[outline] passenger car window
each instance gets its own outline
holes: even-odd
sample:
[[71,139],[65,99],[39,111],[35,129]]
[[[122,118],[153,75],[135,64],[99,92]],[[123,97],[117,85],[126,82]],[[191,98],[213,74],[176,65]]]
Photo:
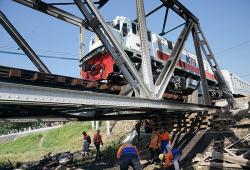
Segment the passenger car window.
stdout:
[[136,32],[136,24],[132,23],[132,33],[135,34],[136,34],[137,30]]
[[151,33],[148,31],[147,30],[148,41],[151,42]]
[[122,29],[123,35],[124,36],[126,36],[128,33],[127,23],[123,23]]
[[168,46],[169,49],[172,50],[173,50],[173,45],[171,41],[167,40]]

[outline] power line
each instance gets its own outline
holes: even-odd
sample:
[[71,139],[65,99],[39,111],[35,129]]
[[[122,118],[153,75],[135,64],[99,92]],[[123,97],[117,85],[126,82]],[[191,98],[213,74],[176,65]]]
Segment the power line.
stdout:
[[217,55],[223,53],[224,53],[231,50],[239,47],[247,44],[250,43],[250,40],[248,40],[243,42],[242,42],[233,46],[220,51],[215,54]]
[[[47,55],[38,55],[39,57],[44,58],[59,59],[64,60],[79,61],[79,59],[74,58],[62,57]],[[8,51],[0,50],[0,53],[7,54],[21,55],[26,56],[26,54],[24,53],[16,52]]]
[[[53,54],[51,55],[56,54],[64,55],[73,56],[79,56],[79,54],[76,54],[68,52],[57,51],[45,50],[36,49],[35,51],[44,53]],[[0,48],[3,48],[5,50],[21,50],[19,49],[21,48],[12,46],[6,45],[0,45]]]
[[250,74],[246,74],[241,76],[239,77],[245,77],[250,76]]

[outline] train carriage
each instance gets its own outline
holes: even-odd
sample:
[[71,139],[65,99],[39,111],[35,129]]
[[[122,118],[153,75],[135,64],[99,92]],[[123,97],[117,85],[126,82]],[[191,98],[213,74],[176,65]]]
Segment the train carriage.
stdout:
[[[116,65],[110,53],[104,48],[102,43],[96,35],[92,35],[89,47],[89,53],[83,58],[80,61],[82,69],[81,71],[81,75],[83,79],[95,81],[101,81],[106,80],[115,83],[125,84],[126,83],[120,71]],[[172,93],[186,95],[190,95],[195,90],[196,90],[200,82],[200,71],[198,66],[197,57],[193,54],[185,49],[184,49],[181,54],[180,60],[178,62],[176,68],[167,88],[167,91]],[[140,69],[141,63],[140,38],[138,32],[138,27],[135,22],[125,17],[118,16],[109,24],[114,35],[138,70]],[[149,50],[150,54],[153,74],[154,81],[156,80],[166,62],[168,61],[170,54],[174,46],[174,43],[155,33],[148,31],[147,33]],[[205,59],[203,62],[206,76],[208,83],[210,96],[213,98],[222,98],[222,93],[218,87],[217,82],[208,62]],[[237,83],[234,75],[226,70],[222,74],[226,76],[225,78],[228,83],[231,90],[235,95],[239,95],[243,93],[249,93],[249,85],[245,82],[242,84]],[[237,87],[241,85],[242,89]]]

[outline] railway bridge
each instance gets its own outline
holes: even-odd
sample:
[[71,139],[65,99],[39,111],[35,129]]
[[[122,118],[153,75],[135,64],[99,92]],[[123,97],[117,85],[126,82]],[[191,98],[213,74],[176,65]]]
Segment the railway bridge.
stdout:
[[[234,125],[233,119],[230,110],[236,107],[233,95],[229,88],[201,27],[199,20],[196,16],[177,0],[160,0],[160,6],[146,13],[145,13],[143,0],[136,0],[136,9],[137,17],[134,21],[138,24],[139,29],[141,56],[141,66],[138,70],[126,52],[122,47],[101,14],[100,9],[108,3],[108,0],[74,0],[70,3],[54,2],[48,3],[41,0],[12,0],[22,5],[73,25],[80,28],[80,58],[84,58],[84,34],[87,32],[92,32],[96,34],[104,46],[107,51],[111,54],[112,58],[126,80],[126,84],[119,84],[107,81],[92,81],[61,75],[53,74],[43,62],[23,37],[4,14],[0,10],[0,22],[3,27],[32,62],[36,67],[38,71],[34,71],[11,67],[4,66],[0,66],[0,121],[15,122],[27,122],[36,120],[51,121],[79,121],[102,120],[134,120],[151,119],[155,130],[159,129],[163,127],[170,131],[184,134],[182,140],[189,141],[195,139],[186,146],[193,148],[198,141],[203,135],[204,130],[211,128],[220,129],[224,130]],[[186,96],[166,93],[166,89],[175,70],[188,37],[192,36],[199,68],[200,82],[199,88],[202,103],[193,103],[188,99],[193,96]],[[170,54],[168,62],[166,62],[155,81],[153,75],[147,37],[147,27],[146,18],[161,9],[165,9],[165,15],[162,23],[162,32],[158,35],[163,36],[176,29],[182,27],[182,30],[177,39]],[[216,79],[218,86],[222,92],[223,97],[228,103],[226,107],[219,106],[215,106],[209,95],[207,80],[204,67],[203,58],[205,58],[209,64]],[[170,10],[183,20],[183,23],[166,32],[165,30]],[[76,6],[82,15],[81,17],[75,15],[59,7],[62,5],[71,5]],[[173,141],[177,141],[180,137],[177,134]],[[191,134],[191,139],[190,136],[185,138],[186,134]],[[188,155],[189,151],[185,150],[185,154]],[[197,137],[193,138],[196,134],[197,132]]]

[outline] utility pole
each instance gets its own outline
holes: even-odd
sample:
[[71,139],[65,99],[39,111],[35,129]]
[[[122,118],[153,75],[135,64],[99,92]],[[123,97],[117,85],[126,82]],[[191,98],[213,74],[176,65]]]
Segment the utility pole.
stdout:
[[96,130],[100,129],[99,128],[99,121],[96,121]]

